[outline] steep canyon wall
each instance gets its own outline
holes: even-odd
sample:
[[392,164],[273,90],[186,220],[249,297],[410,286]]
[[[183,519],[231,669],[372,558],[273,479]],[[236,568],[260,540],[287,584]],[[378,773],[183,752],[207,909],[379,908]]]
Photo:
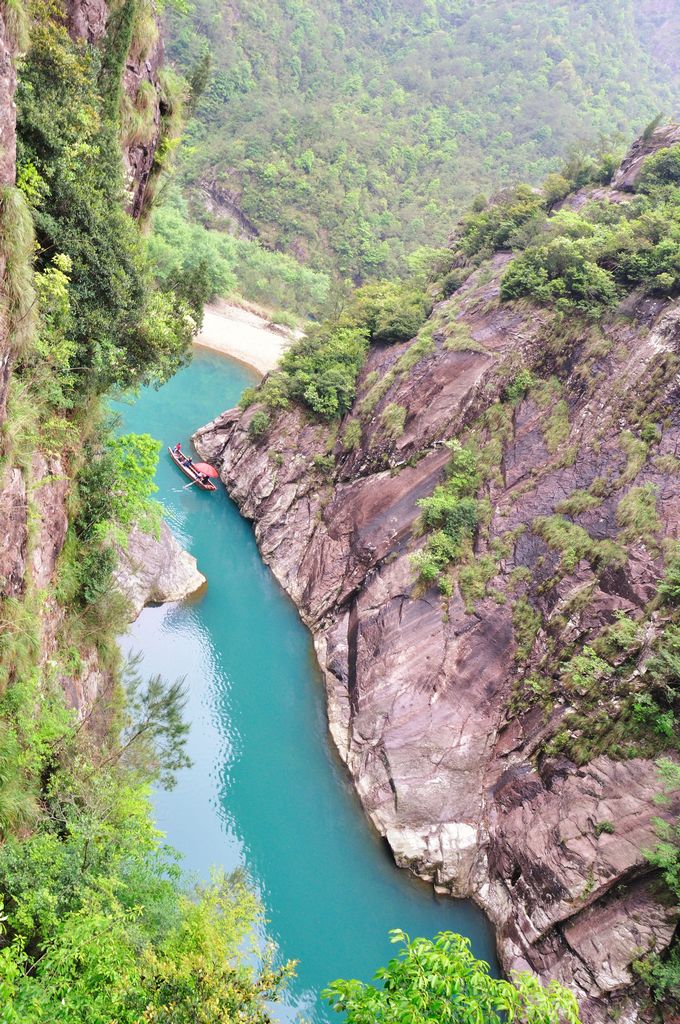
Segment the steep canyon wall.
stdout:
[[[198,431],[194,439],[201,456],[220,465],[222,480],[244,516],[253,521],[260,551],[309,624],[326,682],[330,731],[372,822],[389,843],[396,859],[444,892],[477,899],[495,925],[505,968],[531,967],[545,978],[557,978],[578,992],[585,1021],[636,1020],[643,993],[631,964],[647,951],[667,948],[676,928],[676,913],[666,902],[642,851],[653,844],[658,774],[652,757],[566,756],[555,741],[566,729],[572,752],[581,733],[565,724],[575,696],[551,678],[548,699],[533,697],[545,656],[587,644],[618,617],[640,617],[663,573],[662,544],[680,539],[680,389],[680,306],[674,301],[632,295],[598,332],[566,323],[556,330],[548,312],[521,302],[500,303],[498,281],[511,255],[500,252],[432,313],[428,340],[372,348],[363,369],[354,406],[339,430],[308,420],[298,408],[278,413],[264,440],[247,430],[259,406],[228,411]],[[479,531],[472,560],[449,598],[416,582],[410,555],[421,548],[418,500],[434,492],[450,456],[445,440],[473,438],[489,466],[481,494],[488,503],[488,526]],[[658,498],[654,543],[631,537],[613,562],[584,550],[567,564],[545,531],[545,521],[562,512],[595,543],[622,543],[617,507],[627,493],[651,485]],[[521,367],[530,367],[545,383],[513,404],[504,399],[508,384]],[[639,444],[632,459],[629,438],[637,438],[645,415],[665,423],[658,445]],[[598,190],[603,201],[626,202],[632,174],[630,160],[619,176],[620,188]],[[404,410],[401,436],[391,438],[383,413],[392,405]],[[361,444],[348,451],[341,439],[350,418],[361,425]],[[677,140],[678,130],[656,133],[651,149]],[[662,624],[651,617],[644,642],[650,646]],[[601,496],[579,505],[568,499],[588,491]],[[584,192],[567,201],[577,208]]]

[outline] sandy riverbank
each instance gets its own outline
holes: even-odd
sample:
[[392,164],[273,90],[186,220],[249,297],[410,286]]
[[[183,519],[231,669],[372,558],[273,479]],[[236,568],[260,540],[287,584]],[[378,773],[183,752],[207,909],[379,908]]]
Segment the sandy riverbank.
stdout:
[[269,321],[253,312],[222,300],[205,306],[203,328],[194,340],[195,345],[221,352],[244,363],[263,375],[275,368],[282,354],[291,342],[290,336],[273,328]]

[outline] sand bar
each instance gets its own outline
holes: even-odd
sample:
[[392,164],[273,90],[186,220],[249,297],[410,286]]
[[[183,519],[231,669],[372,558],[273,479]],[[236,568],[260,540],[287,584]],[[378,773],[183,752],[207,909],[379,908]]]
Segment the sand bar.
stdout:
[[193,341],[195,345],[221,352],[248,365],[263,375],[276,367],[282,354],[291,342],[290,335],[273,328],[269,321],[253,312],[222,300],[205,306],[203,328]]

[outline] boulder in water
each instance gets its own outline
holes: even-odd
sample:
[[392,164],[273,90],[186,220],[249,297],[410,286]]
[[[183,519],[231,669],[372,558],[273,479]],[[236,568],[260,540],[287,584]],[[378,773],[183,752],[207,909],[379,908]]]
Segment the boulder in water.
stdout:
[[206,577],[198,570],[196,559],[183,549],[164,521],[158,539],[136,527],[132,530],[126,548],[118,547],[118,566],[114,577],[116,586],[130,601],[135,619],[146,605],[166,603],[181,600],[193,594],[206,584]]

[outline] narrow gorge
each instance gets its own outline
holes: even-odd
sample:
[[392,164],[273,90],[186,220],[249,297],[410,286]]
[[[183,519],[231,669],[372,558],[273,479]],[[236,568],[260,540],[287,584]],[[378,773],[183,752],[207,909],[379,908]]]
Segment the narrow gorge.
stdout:
[[[665,741],[627,740],[621,725],[668,617],[652,603],[664,571],[663,552],[680,531],[680,310],[677,301],[634,289],[616,307],[593,322],[576,313],[564,317],[524,299],[501,301],[501,281],[513,254],[501,248],[479,264],[460,256],[465,227],[451,241],[455,283],[413,340],[372,345],[359,374],[354,402],[340,423],[328,424],[281,397],[279,379],[195,433],[199,455],[217,464],[229,493],[253,525],[260,551],[312,630],[326,685],[330,731],[369,817],[398,860],[444,893],[473,897],[494,921],[504,968],[533,968],[543,979],[557,978],[578,992],[584,1021],[637,1020],[644,991],[633,964],[650,952],[662,953],[673,940],[678,917],[643,852],[655,843],[654,817],[678,812],[653,801],[661,787],[654,757]],[[474,492],[481,513],[473,545],[441,592],[416,570],[425,539],[421,503],[456,469],[457,440],[476,457]],[[553,204],[552,219],[631,204],[645,159],[680,143],[680,127],[670,126],[637,143],[608,186],[588,185]],[[618,666],[631,657],[620,635],[632,623],[632,664],[625,685],[614,681]],[[510,219],[519,196],[498,199]]]
[[[478,1020],[565,1024],[676,1022],[680,995],[680,728],[680,125],[654,118],[621,162],[617,138],[677,101],[676,11],[668,0],[604,7],[564,0],[544,11],[531,0],[362,5],[246,2],[156,5],[146,0],[0,0],[0,1024],[266,1024],[346,1010],[348,1020]],[[272,327],[263,365],[280,364],[256,386],[247,370],[204,350],[222,302],[271,304],[247,324]],[[228,494],[191,490],[163,449],[194,432],[195,450],[218,469]],[[492,188],[509,181],[492,199],[479,195],[444,245],[446,201],[454,221],[479,184]],[[372,989],[367,977],[389,956],[389,928],[399,953],[379,978],[403,978]],[[610,117],[612,140],[591,157],[568,147],[593,143]],[[227,349],[255,365],[247,334]],[[420,952],[434,967],[423,979]]]

